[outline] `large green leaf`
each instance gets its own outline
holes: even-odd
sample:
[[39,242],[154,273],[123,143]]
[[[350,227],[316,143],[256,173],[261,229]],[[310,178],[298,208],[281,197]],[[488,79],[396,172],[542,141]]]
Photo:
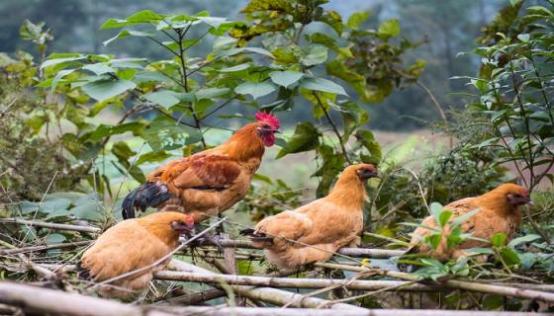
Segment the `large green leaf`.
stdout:
[[301,87],[310,90],[319,91],[337,94],[343,95],[347,96],[347,94],[343,87],[329,80],[322,78],[304,78],[300,85]]
[[161,91],[152,92],[144,95],[143,97],[147,100],[156,104],[163,106],[164,108],[168,108],[179,103],[181,101],[180,100],[177,93],[173,91],[167,90],[159,90]]
[[288,71],[275,71],[270,73],[270,77],[273,82],[278,85],[288,88],[293,85],[301,79],[304,75],[304,74],[300,72],[292,71],[286,70]]
[[100,28],[105,29],[120,28],[125,26],[139,24],[156,24],[164,18],[164,16],[156,13],[150,10],[144,10],[135,13],[125,19],[110,19],[103,23]]
[[118,80],[105,79],[101,80],[90,82],[84,85],[82,89],[86,94],[98,101],[102,101],[116,96],[123,93],[136,87],[136,85],[134,82],[127,80]]
[[293,136],[288,140],[286,144],[279,152],[275,158],[280,158],[288,154],[301,152],[311,150],[315,148],[319,145],[319,137],[321,134],[313,124],[309,122],[303,122],[297,125]]
[[265,96],[275,91],[277,87],[271,83],[267,82],[253,83],[255,82],[245,82],[235,87],[235,92],[242,95],[249,94],[255,99]]

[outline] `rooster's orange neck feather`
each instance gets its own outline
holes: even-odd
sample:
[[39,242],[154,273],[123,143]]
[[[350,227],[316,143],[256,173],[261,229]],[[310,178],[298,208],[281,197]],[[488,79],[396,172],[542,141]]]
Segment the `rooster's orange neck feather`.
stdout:
[[265,149],[264,145],[257,133],[257,123],[250,123],[235,132],[222,146],[229,157],[241,161],[247,161],[252,158],[261,158],[263,156]]
[[333,202],[347,207],[351,209],[363,209],[364,202],[366,197],[365,187],[364,184],[358,176],[355,170],[345,170],[339,177],[335,185],[329,194],[327,199]]

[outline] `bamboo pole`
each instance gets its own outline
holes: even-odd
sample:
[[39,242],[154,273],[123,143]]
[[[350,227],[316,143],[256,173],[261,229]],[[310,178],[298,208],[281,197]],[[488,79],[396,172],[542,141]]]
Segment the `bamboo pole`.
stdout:
[[[255,300],[259,300],[277,305],[284,305],[294,301],[293,307],[303,307],[314,308],[322,304],[328,304],[330,301],[318,298],[310,297],[305,297],[301,295],[277,289],[267,287],[257,288],[249,286],[243,286],[235,285],[231,288],[242,296]],[[180,271],[198,273],[196,274],[215,275],[213,272],[179,260],[173,259],[169,265]],[[368,311],[367,309],[348,304],[338,303],[340,304],[330,304],[329,307],[335,309],[349,309],[364,313]]]
[[136,315],[159,316],[166,316],[175,314],[137,306],[124,304],[109,300],[91,297],[70,293],[8,282],[0,282],[0,303],[19,307],[25,310],[39,314],[49,314],[79,316],[85,315],[92,316],[132,316]]
[[[461,289],[478,292],[494,294],[506,296],[537,300],[554,303],[554,293],[519,288],[501,285],[489,284],[456,280],[447,280],[443,282],[439,282],[439,284],[454,289]],[[420,281],[418,276],[407,273],[395,271],[390,271],[372,268],[351,266],[338,264],[326,263],[315,263],[316,266],[335,269],[347,270],[357,272],[373,272],[380,275],[411,281]]]
[[[0,282],[0,303],[19,307],[26,311],[42,314],[49,314],[77,316],[129,316],[133,315],[154,316],[187,315],[220,316],[234,315],[239,316],[372,316],[462,316],[466,315],[477,316],[520,316],[527,315],[530,313],[490,311],[466,311],[436,310],[364,309],[303,309],[293,308],[289,309],[275,308],[252,308],[219,306],[207,307],[188,306],[184,307],[158,305],[154,306],[143,306],[124,304],[114,301],[25,285],[6,282]],[[550,315],[542,313],[533,315]]]
[[34,221],[15,218],[4,218],[0,220],[0,222],[5,223],[11,223],[23,225],[35,226],[60,230],[75,231],[93,233],[97,233],[101,232],[101,229],[97,227],[81,225],[62,224],[39,221]]
[[212,284],[216,284],[223,282],[234,285],[262,286],[280,288],[313,288],[311,289],[325,288],[331,286],[338,286],[347,288],[353,290],[376,290],[393,287],[402,287],[398,290],[413,291],[438,291],[438,287],[419,284],[415,284],[409,285],[410,282],[402,281],[380,280],[361,280],[353,281],[346,279],[326,279],[304,278],[287,278],[271,277],[249,276],[234,275],[214,274],[202,274],[191,272],[165,271],[160,271],[155,274],[155,278],[163,280],[198,282]]

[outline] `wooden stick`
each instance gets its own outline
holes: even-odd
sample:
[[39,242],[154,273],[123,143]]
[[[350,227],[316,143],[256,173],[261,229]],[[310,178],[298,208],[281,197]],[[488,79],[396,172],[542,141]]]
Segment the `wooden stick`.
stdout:
[[33,221],[15,218],[4,218],[0,220],[0,222],[7,223],[13,223],[23,225],[36,226],[60,230],[75,231],[93,233],[97,233],[101,232],[101,229],[97,227],[80,225],[63,224],[38,221]]
[[[223,253],[225,265],[230,274],[236,274],[236,264],[235,247],[225,247]],[[228,239],[228,234],[223,234],[223,236],[221,237]]]
[[326,279],[304,278],[285,278],[271,277],[249,276],[234,275],[214,274],[202,274],[190,272],[164,271],[155,272],[155,278],[163,280],[183,281],[192,282],[199,282],[211,284],[216,284],[223,282],[233,285],[263,286],[281,288],[325,288],[331,286],[342,286],[354,290],[377,290],[397,286],[397,287],[404,286],[399,290],[414,291],[437,291],[439,287],[420,284],[406,285],[410,282],[401,281],[379,280],[371,281],[363,280],[353,281],[346,279]]
[[[511,287],[502,285],[488,284],[456,280],[447,280],[438,284],[440,284],[453,289],[462,289],[466,290],[521,298],[538,300],[547,302],[554,303],[554,293]],[[315,266],[359,272],[369,271],[374,272],[380,275],[387,276],[410,281],[420,281],[419,277],[415,275],[407,273],[394,271],[390,271],[372,268],[351,266],[338,264],[324,263],[316,263]]]
[[80,316],[84,315],[95,316],[129,316],[136,315],[163,316],[174,315],[174,314],[131,305],[122,304],[115,301],[108,300],[69,293],[26,285],[7,282],[0,282],[0,303],[20,307],[27,311],[34,312],[38,314],[58,314]]
[[[249,286],[243,286],[233,285],[232,287],[234,291],[245,297],[255,300],[265,301],[277,305],[284,305],[292,301],[298,301],[293,306],[300,307],[309,307],[314,308],[323,303],[329,303],[329,301],[324,299],[309,297],[303,297],[302,295],[268,287],[256,288]],[[212,277],[215,273],[188,263],[173,258],[170,265],[174,268],[180,271],[191,272],[199,274],[212,275]],[[363,313],[367,312],[367,309],[348,304],[339,304],[328,305],[334,309],[351,309]]]
[[6,250],[4,249],[0,249],[0,255],[9,255],[23,253],[41,251],[55,249],[72,248],[80,246],[87,245],[91,243],[91,241],[78,241],[76,242],[56,244],[49,245],[35,246],[20,248],[10,249]]

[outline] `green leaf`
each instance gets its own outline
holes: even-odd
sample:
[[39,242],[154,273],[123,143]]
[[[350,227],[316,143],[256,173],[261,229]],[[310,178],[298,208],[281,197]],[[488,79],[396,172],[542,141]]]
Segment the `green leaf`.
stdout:
[[105,79],[87,83],[81,88],[85,93],[98,101],[102,101],[113,97],[123,93],[128,90],[133,89],[137,86],[134,82],[127,80],[117,80]]
[[56,233],[52,233],[47,235],[46,240],[47,245],[58,244],[63,243],[67,238],[62,234]]
[[452,226],[458,226],[470,219],[472,217],[480,211],[480,209],[474,209],[460,216],[459,216],[452,220]]
[[157,151],[149,152],[140,156],[138,160],[137,160],[135,164],[140,165],[147,162],[160,162],[172,156],[172,155],[163,150],[161,151]]
[[524,42],[528,42],[530,38],[530,34],[526,33],[520,33],[522,34],[518,34],[517,37],[520,41]]
[[439,222],[438,222],[441,227],[444,227],[448,222],[448,220],[452,217],[453,213],[452,212],[448,210],[443,210],[439,216]]
[[128,159],[136,154],[125,142],[121,141],[119,141],[114,144],[112,148],[112,153],[118,157],[118,158],[128,160]]
[[92,72],[97,75],[101,75],[107,73],[115,73],[115,69],[103,63],[97,63],[93,64],[88,64],[82,67],[83,70],[87,70]]
[[165,17],[150,10],[144,10],[135,13],[125,19],[110,19],[103,23],[100,29],[104,29],[119,28],[130,25],[139,24],[143,24],[147,23],[156,24],[162,20]]
[[497,233],[491,237],[491,242],[492,246],[497,247],[502,247],[506,245],[507,237],[508,236],[504,233]]
[[197,100],[206,99],[213,99],[228,94],[231,90],[228,88],[203,88],[205,89],[200,89],[194,92],[194,94]]
[[308,50],[303,57],[300,58],[301,63],[306,66],[312,66],[321,64],[327,61],[328,55],[328,48],[322,45],[318,44],[314,44],[309,46]]
[[437,224],[441,221],[439,219],[441,214],[443,210],[443,206],[440,203],[436,202],[432,202],[430,205],[430,210],[431,214],[435,220],[435,221]]
[[241,64],[230,67],[219,69],[218,70],[219,72],[228,73],[236,72],[240,71],[245,70],[251,67],[251,64],[249,63],[244,63],[242,64]]
[[315,148],[319,145],[319,137],[321,134],[313,124],[309,122],[302,122],[296,126],[294,134],[287,142],[279,152],[276,157],[277,159],[282,157],[288,154],[302,152],[311,150]]
[[180,100],[177,93],[173,91],[167,90],[159,90],[161,91],[152,92],[144,95],[143,97],[147,100],[153,103],[163,106],[164,108],[168,108],[179,103],[181,101]]
[[329,80],[321,78],[304,78],[300,85],[301,87],[310,90],[319,91],[337,94],[347,96],[347,94],[343,87]]
[[255,99],[265,96],[275,91],[277,87],[271,83],[267,82],[253,83],[255,82],[245,82],[235,87],[235,92],[242,95],[249,94]]
[[300,72],[292,71],[286,70],[288,71],[276,71],[272,72],[269,74],[271,79],[275,84],[288,88],[303,78],[304,74]]
[[542,238],[540,237],[542,236],[535,234],[529,234],[524,236],[516,238],[512,240],[508,243],[508,246],[513,248],[517,246],[525,243],[529,243],[535,241]]
[[356,139],[366,148],[370,155],[367,160],[363,161],[367,163],[372,163],[376,164],[380,162],[382,158],[382,151],[379,142],[375,139],[374,135],[371,131],[363,129],[358,129],[355,134]]
[[382,22],[381,24],[378,28],[378,36],[386,40],[387,39],[398,36],[400,32],[400,25],[398,19],[392,19]]
[[508,266],[519,265],[521,262],[517,252],[516,252],[511,248],[507,247],[503,247],[500,251],[500,255],[501,255],[504,261]]
[[154,37],[155,35],[151,33],[139,31],[131,30],[123,30],[111,38],[103,42],[103,46],[107,46],[114,41],[122,39],[130,36],[137,37]]
[[354,12],[348,19],[346,25],[350,28],[354,30],[358,30],[361,24],[362,24],[368,19],[370,15],[369,12],[365,11],[363,12]]

